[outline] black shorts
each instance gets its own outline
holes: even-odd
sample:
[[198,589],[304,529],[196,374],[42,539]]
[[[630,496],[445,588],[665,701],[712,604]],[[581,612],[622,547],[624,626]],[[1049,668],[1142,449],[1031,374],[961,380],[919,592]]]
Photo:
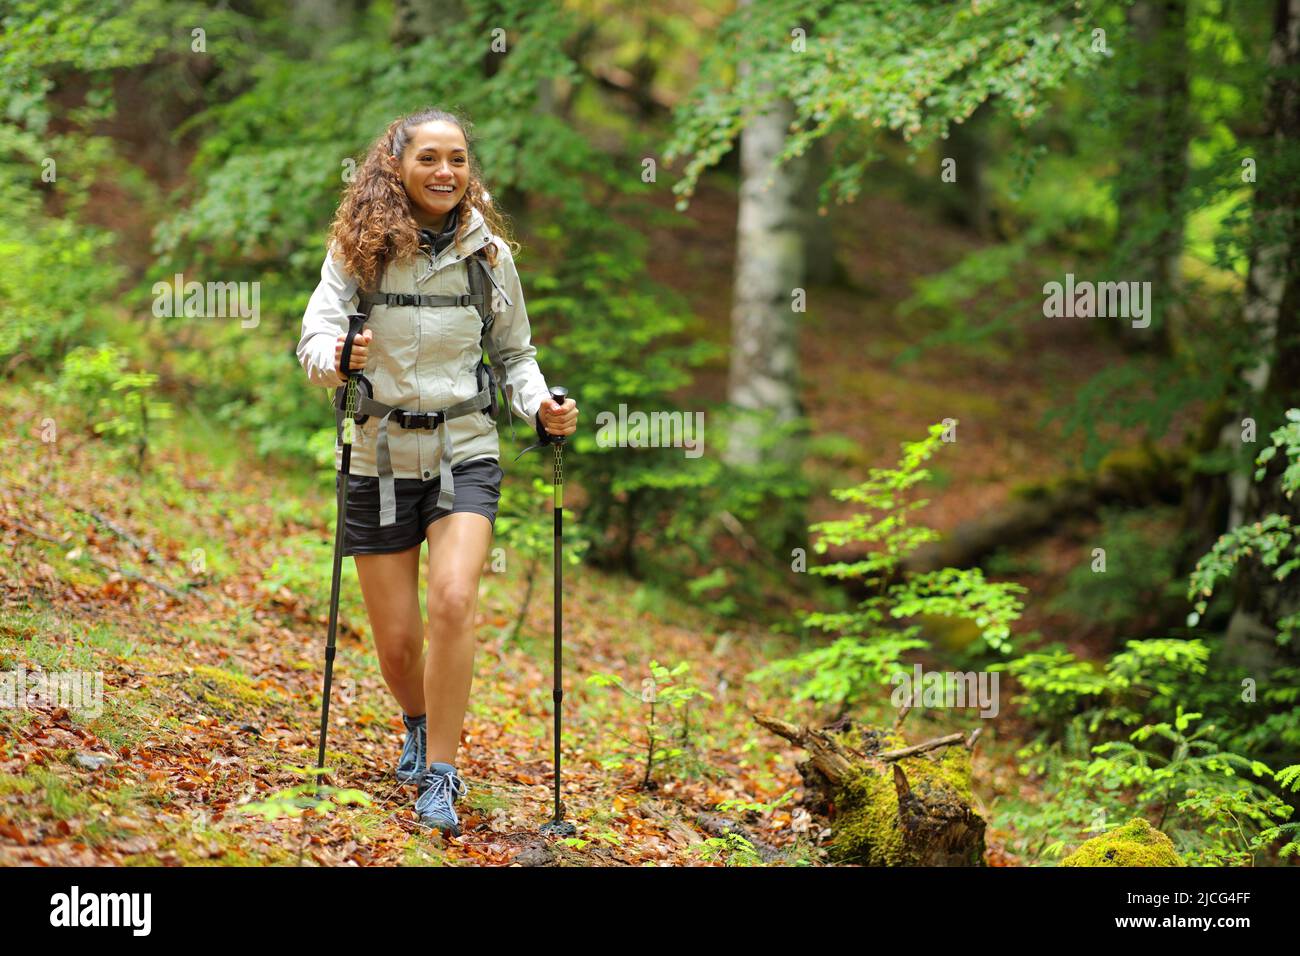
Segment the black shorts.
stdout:
[[[425,532],[429,524],[451,513],[468,512],[483,514],[495,526],[503,471],[496,458],[477,458],[452,466],[454,485],[454,501],[451,511],[437,507],[441,479],[395,478],[396,522],[383,528],[379,525],[380,513],[379,479],[375,476],[349,475],[346,529],[343,556],[399,552],[418,545],[425,540]],[[338,490],[340,474],[336,473],[336,495]]]

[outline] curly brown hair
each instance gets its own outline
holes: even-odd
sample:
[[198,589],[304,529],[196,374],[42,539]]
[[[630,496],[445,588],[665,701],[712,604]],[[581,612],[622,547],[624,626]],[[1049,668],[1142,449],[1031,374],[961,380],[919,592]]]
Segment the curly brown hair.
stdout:
[[[466,191],[456,208],[458,221],[455,239],[457,248],[470,227],[469,209],[478,209],[490,233],[502,239],[515,255],[519,245],[512,239],[505,216],[496,209],[482,181],[481,169],[475,156],[470,121],[450,112],[430,107],[394,120],[383,134],[372,144],[351,183],[347,187],[332,222],[329,238],[348,273],[357,279],[362,289],[374,291],[380,281],[383,264],[416,256],[419,251],[419,227],[412,213],[410,200],[401,179],[384,160],[389,154],[400,159],[410,142],[412,130],[426,123],[440,120],[456,125],[464,135],[469,152],[469,177]],[[490,264],[496,266],[498,254],[495,243],[485,248]]]

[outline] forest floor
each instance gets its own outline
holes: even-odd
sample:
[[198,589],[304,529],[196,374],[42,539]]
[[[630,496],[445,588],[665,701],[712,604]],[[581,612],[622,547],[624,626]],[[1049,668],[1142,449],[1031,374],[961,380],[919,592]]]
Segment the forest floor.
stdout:
[[[646,584],[583,567],[565,577],[564,800],[579,838],[559,844],[536,834],[551,813],[550,574],[541,568],[518,637],[511,637],[527,585],[525,574],[484,573],[478,608],[476,678],[457,766],[470,788],[460,807],[462,838],[433,837],[414,823],[413,792],[391,778],[403,731],[374,659],[353,566],[346,560],[329,758],[334,786],[363,790],[373,802],[315,816],[268,818],[240,809],[305,781],[298,769],[314,763],[333,530],[333,493],[317,479],[238,456],[238,445],[214,423],[188,417],[176,422],[140,477],[83,434],[41,445],[42,405],[33,393],[14,387],[0,397],[7,420],[19,423],[0,460],[0,667],[103,673],[103,713],[39,705],[0,714],[0,864],[259,864],[308,860],[327,865],[417,864],[714,865],[754,861],[719,837],[718,820],[732,820],[776,863],[820,865],[829,830],[798,807],[800,753],[753,723],[754,711],[811,718],[777,694],[745,683],[744,674],[795,649],[795,640],[764,625],[714,616]],[[1120,354],[1112,339],[1085,328],[1020,317],[1015,345],[958,358],[939,350],[901,367],[891,357],[927,330],[894,317],[917,277],[944,267],[977,243],[881,194],[835,218],[850,285],[813,292],[801,343],[806,403],[818,434],[844,434],[861,449],[851,460],[818,465],[824,488],[854,485],[945,416],[960,419],[960,439],[937,459],[927,522],[942,531],[1005,501],[1016,485],[1077,466],[1078,446],[1037,425],[1041,412]],[[681,230],[651,229],[654,277],[684,293],[698,312],[700,333],[726,342],[732,264],[735,209],[731,194],[704,184]],[[1026,548],[1012,577],[1033,589],[1022,630],[1042,632],[1089,656],[1104,654],[1114,636],[1086,616],[1051,610],[1046,601],[1087,556],[1095,523],[1085,522]],[[996,823],[998,802],[1033,791],[1014,769],[1018,730],[1010,715],[980,741],[975,764],[978,807],[990,820],[988,863],[1016,864]],[[649,713],[638,690],[647,659],[690,668],[678,680],[714,695],[694,703],[686,729],[659,712],[656,742],[680,752],[657,761],[645,787]],[[695,397],[721,399],[725,367],[699,374]],[[822,492],[812,504],[810,521],[842,515],[842,506]],[[630,690],[587,682],[604,672],[620,675]],[[909,737],[952,729],[915,718]],[[1033,301],[1038,279],[1026,276],[1023,301]]]

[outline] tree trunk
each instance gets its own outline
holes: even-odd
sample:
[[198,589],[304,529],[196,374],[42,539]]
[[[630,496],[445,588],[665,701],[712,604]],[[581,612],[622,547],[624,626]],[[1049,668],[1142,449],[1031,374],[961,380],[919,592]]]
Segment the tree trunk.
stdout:
[[947,145],[941,152],[942,158],[952,158],[955,162],[956,183],[943,183],[944,190],[940,193],[946,200],[948,218],[982,237],[991,235],[990,211],[984,179],[987,151],[985,143],[988,118],[991,112],[990,102],[985,99],[962,124],[950,124]]
[[809,153],[809,168],[805,190],[806,196],[802,203],[805,269],[805,282],[809,285],[840,285],[847,281],[847,271],[836,256],[836,245],[831,227],[833,208],[828,208],[822,216],[817,192],[828,176],[830,167],[826,141],[823,136],[812,143]]
[[1150,282],[1150,326],[1136,329],[1129,320],[1107,323],[1127,347],[1169,353],[1171,305],[1176,298],[1185,219],[1181,205],[1188,174],[1189,119],[1186,26],[1186,0],[1137,0],[1127,11],[1131,40],[1123,54],[1128,85],[1134,98],[1125,105],[1128,127],[1123,153],[1125,157],[1116,180],[1118,215],[1116,248],[1111,268],[1124,274],[1125,281]]
[[[807,158],[801,158],[779,168],[775,163],[795,114],[792,102],[781,97],[746,125],[741,135],[741,178],[737,230],[737,260],[732,318],[732,341],[728,399],[739,412],[733,425],[727,459],[734,464],[755,465],[762,461],[758,438],[765,420],[785,423],[801,413],[798,391],[797,315],[792,306],[793,293],[804,282],[803,201],[807,179]],[[742,63],[742,76],[750,71]]]
[[395,0],[393,19],[390,31],[390,41],[397,47],[411,46],[428,36],[437,34],[441,25],[455,19],[462,19],[467,15],[464,0]]
[[[792,101],[780,96],[746,123],[740,138],[741,171],[728,397],[732,413],[723,459],[736,468],[774,465],[773,481],[794,481],[801,465],[804,435],[791,425],[805,413],[799,398],[797,292],[805,282],[804,226],[808,163],[806,155],[779,166],[775,163],[795,115]],[[780,548],[807,547],[807,529],[803,504],[793,503],[783,506]],[[740,64],[741,77],[749,75],[748,64]]]
[[[1269,60],[1271,68],[1267,96],[1267,132],[1258,152],[1258,181],[1255,197],[1253,246],[1245,292],[1244,319],[1265,348],[1263,360],[1243,375],[1247,388],[1241,418],[1250,417],[1258,423],[1256,453],[1268,440],[1268,434],[1283,423],[1285,409],[1300,406],[1300,230],[1296,210],[1300,208],[1300,170],[1296,169],[1300,145],[1300,0],[1277,0]],[[1300,574],[1279,582],[1257,562],[1243,563],[1238,577],[1233,615],[1228,630],[1230,642],[1273,639],[1278,619],[1300,609]],[[1252,483],[1251,476],[1235,473],[1230,481],[1231,499],[1228,530],[1271,513],[1281,513],[1300,523],[1296,502],[1288,501],[1280,489],[1279,476],[1286,464],[1285,455],[1274,457],[1262,482]],[[1223,443],[1237,453],[1241,446],[1240,420],[1227,423],[1222,434]]]

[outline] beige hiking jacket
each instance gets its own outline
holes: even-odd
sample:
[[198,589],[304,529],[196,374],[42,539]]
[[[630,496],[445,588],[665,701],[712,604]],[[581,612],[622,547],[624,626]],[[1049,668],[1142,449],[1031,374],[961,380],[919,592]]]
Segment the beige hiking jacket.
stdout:
[[[481,363],[482,320],[475,306],[391,306],[376,304],[365,327],[374,331],[364,374],[374,388],[374,399],[409,412],[437,412],[474,397],[480,390],[476,367]],[[471,208],[471,226],[460,246],[453,242],[434,257],[430,249],[412,261],[388,263],[379,290],[385,292],[424,295],[458,295],[470,293],[465,258],[492,241],[499,254],[491,275],[498,293],[496,317],[488,336],[504,367],[510,410],[530,425],[527,438],[535,441],[535,415],[550,393],[537,363],[521,286],[511,252],[503,241],[490,235],[479,211]],[[501,458],[495,422],[484,412],[475,412],[446,421],[435,430],[404,428],[392,421],[387,428],[393,477],[425,479],[448,474],[451,466],[474,458]],[[326,256],[318,285],[307,305],[296,353],[312,384],[336,389],[344,383],[334,366],[335,341],[348,329],[347,315],[358,311],[357,283],[331,254]],[[357,429],[349,468],[352,474],[378,476],[376,443],[379,421],[374,415]],[[336,442],[335,470],[341,469],[342,446]],[[442,458],[448,443],[454,450],[447,463]],[[503,380],[502,369],[495,368],[498,384]]]

